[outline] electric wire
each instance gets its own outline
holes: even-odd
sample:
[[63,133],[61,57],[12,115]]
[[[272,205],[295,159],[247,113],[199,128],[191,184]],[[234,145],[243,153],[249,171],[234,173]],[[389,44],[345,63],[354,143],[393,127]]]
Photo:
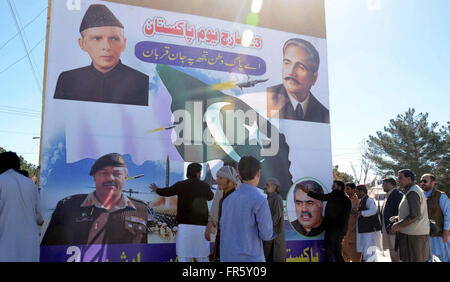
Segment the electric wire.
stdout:
[[[25,29],[32,23],[46,10],[47,10],[47,7],[45,7],[39,14],[25,25],[23,27],[21,30],[21,31]],[[0,50],[4,48],[9,42],[16,38],[19,34],[19,32],[18,32],[9,39],[2,45],[0,46]]]
[[37,85],[39,90],[42,92],[42,90],[40,82],[37,74],[30,56],[30,51],[29,51],[25,42],[24,36],[21,30],[16,13],[15,13],[12,3],[11,5],[11,0],[8,0],[8,2],[11,12],[13,16],[16,27],[18,31],[24,48],[26,53],[26,57],[27,57]]
[[[23,60],[24,59],[30,54],[28,53],[22,57],[14,62],[4,69],[0,71],[0,75],[1,74],[5,72],[16,64]],[[29,52],[31,53],[37,46],[45,40],[45,37],[43,38],[32,47]]]
[[[22,21],[21,20],[20,15],[16,7],[14,0],[11,0],[12,5],[14,10],[17,17],[17,20],[19,24],[20,30],[18,31],[22,34],[26,44],[26,49],[28,50],[30,49],[30,45],[27,37],[25,31],[21,32],[23,29]],[[39,69],[36,64],[35,61],[34,55],[31,53],[30,54],[30,59],[33,65],[33,67],[37,73],[39,75],[36,77],[41,78],[42,76],[40,72]],[[40,84],[38,85],[42,85],[41,81],[39,79]]]

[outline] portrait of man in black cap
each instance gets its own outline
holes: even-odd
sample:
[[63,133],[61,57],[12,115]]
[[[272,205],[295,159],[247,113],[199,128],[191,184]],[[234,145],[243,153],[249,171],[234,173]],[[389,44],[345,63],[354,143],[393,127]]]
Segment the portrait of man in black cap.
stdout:
[[91,168],[90,175],[94,177],[95,191],[89,194],[78,194],[67,197],[58,202],[40,246],[53,245],[79,245],[147,243],[147,221],[148,215],[146,202],[123,195],[122,190],[128,176],[128,170],[123,156],[116,153],[111,153],[98,158]]
[[84,51],[88,53],[92,61],[91,65],[73,70],[66,71],[60,74],[57,83],[54,98],[71,100],[108,103],[148,106],[149,77],[146,75],[123,64],[120,59],[120,55],[126,48],[126,39],[124,35],[124,26],[105,5],[94,4],[88,8],[83,18],[79,29],[81,36],[78,41],[80,48]]
[[326,123],[330,123],[329,111],[326,107],[322,105],[310,91],[312,87],[316,82],[318,78],[318,72],[320,60],[319,54],[315,47],[308,41],[298,38],[294,38],[286,41],[283,48],[282,79],[284,83],[267,88],[267,116],[275,118],[306,121],[311,122]]

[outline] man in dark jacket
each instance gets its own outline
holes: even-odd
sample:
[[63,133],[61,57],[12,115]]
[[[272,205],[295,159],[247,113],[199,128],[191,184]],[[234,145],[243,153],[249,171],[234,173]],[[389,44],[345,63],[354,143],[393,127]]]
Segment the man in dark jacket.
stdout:
[[342,240],[347,231],[349,217],[351,209],[351,202],[344,192],[345,188],[344,182],[337,180],[335,180],[332,187],[333,191],[328,194],[320,194],[309,191],[309,190],[306,186],[302,185],[301,188],[309,197],[323,201],[327,201],[324,220],[325,236],[324,240],[325,246],[325,261],[330,262],[344,262],[342,254]]
[[389,219],[394,216],[398,216],[398,208],[401,201],[403,197],[403,193],[399,191],[396,187],[396,181],[391,177],[383,179],[382,184],[383,189],[387,194],[383,205],[382,212],[382,224],[383,246],[384,249],[389,249],[390,256],[392,262],[399,262],[398,253],[395,249],[395,235],[390,235],[389,233],[392,223]]
[[176,240],[176,249],[178,257],[178,261],[183,262],[187,262],[193,259],[197,261],[208,262],[209,248],[209,242],[204,237],[206,226],[208,222],[208,209],[207,202],[213,199],[214,195],[209,186],[206,182],[200,180],[202,166],[197,163],[191,163],[187,169],[187,180],[180,181],[168,188],[158,188],[154,182],[151,186],[152,191],[162,196],[168,197],[178,195],[177,208],[177,212],[176,219],[178,223],[178,232]]

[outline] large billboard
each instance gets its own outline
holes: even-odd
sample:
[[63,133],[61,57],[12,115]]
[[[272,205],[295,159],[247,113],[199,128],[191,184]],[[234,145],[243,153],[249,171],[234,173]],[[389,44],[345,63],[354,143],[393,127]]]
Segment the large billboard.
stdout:
[[[65,0],[49,2],[49,18],[46,57],[44,111],[41,144],[41,171],[40,182],[45,221],[41,231],[41,261],[176,261],[175,242],[177,234],[176,197],[163,198],[150,191],[150,184],[166,187],[184,179],[187,164],[197,162],[210,167],[202,176],[212,178],[225,161],[239,161],[242,156],[252,155],[262,163],[260,187],[272,176],[281,182],[280,192],[285,204],[285,220],[287,247],[287,261],[323,261],[323,222],[324,204],[308,197],[295,186],[302,183],[322,193],[331,192],[332,174],[328,74],[323,1],[264,1],[260,12],[250,12],[250,1],[124,1]],[[96,175],[104,167],[120,167],[101,176]],[[110,175],[122,181],[106,181]]]

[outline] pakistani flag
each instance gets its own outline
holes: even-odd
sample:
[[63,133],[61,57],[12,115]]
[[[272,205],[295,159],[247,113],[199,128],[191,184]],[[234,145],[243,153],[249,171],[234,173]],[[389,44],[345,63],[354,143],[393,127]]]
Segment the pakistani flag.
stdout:
[[261,173],[260,187],[265,184],[266,180],[275,176],[281,183],[280,192],[284,198],[292,184],[292,176],[289,171],[290,163],[288,158],[289,148],[284,135],[279,133],[278,129],[248,105],[239,99],[215,89],[214,85],[208,85],[189,75],[166,65],[158,65],[156,69],[161,79],[172,98],[171,109],[175,119],[175,131],[177,135],[174,145],[184,161],[204,163],[211,160],[234,161],[238,162],[244,156],[252,156],[260,160],[262,168]]

